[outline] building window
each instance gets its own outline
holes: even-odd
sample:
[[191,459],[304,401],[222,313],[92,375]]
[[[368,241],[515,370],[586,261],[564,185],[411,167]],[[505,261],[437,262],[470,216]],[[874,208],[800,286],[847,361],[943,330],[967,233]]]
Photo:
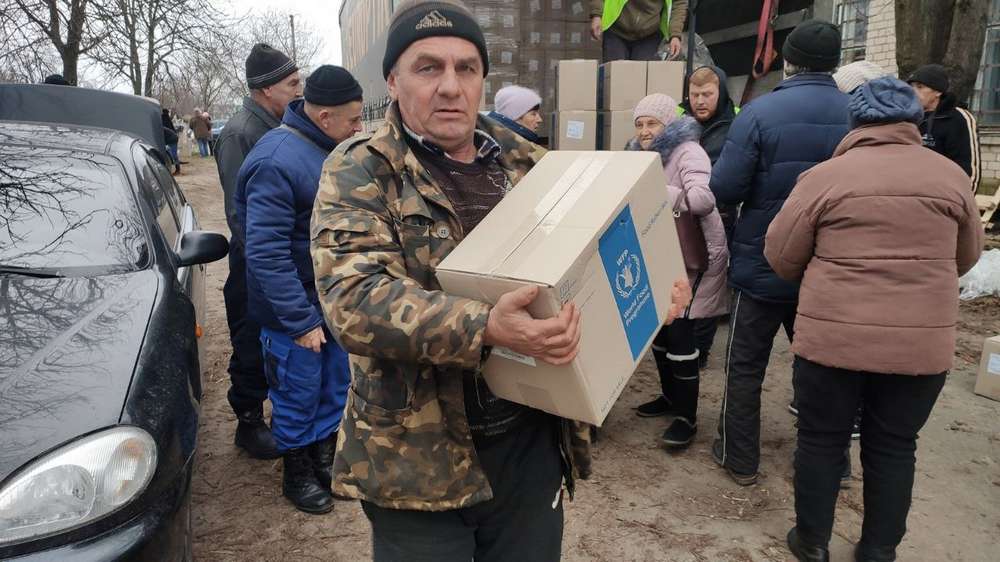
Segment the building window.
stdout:
[[865,50],[867,35],[869,0],[840,0],[835,3],[834,22],[840,27],[842,35],[841,60],[841,66],[865,58]]
[[982,61],[972,98],[972,110],[976,113],[980,125],[989,126],[1000,126],[1000,0],[991,0],[991,6],[988,18]]

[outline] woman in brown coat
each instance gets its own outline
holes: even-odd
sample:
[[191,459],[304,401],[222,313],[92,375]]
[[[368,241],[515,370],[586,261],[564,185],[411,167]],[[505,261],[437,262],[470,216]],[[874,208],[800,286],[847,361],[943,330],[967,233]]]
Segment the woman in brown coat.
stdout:
[[954,162],[922,147],[917,125],[923,112],[911,87],[894,78],[878,78],[855,90],[849,106],[853,129],[838,146],[832,159],[803,174],[767,233],[765,255],[779,277],[802,282],[796,320],[794,384],[800,412],[794,477],[797,521],[787,540],[798,560],[827,560],[839,482],[855,414],[862,401],[861,458],[864,469],[865,517],[855,559],[867,561],[895,561],[895,549],[904,536],[913,483],[917,434],[928,418],[952,365],[958,309],[958,277],[976,265],[984,240],[977,207],[969,191],[967,175]]

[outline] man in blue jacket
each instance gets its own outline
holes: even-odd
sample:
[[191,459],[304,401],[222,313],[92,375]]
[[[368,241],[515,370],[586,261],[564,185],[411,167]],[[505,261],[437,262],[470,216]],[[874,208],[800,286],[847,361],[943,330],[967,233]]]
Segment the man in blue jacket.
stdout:
[[827,22],[812,20],[799,24],[787,38],[782,49],[787,77],[774,91],[746,105],[736,117],[728,133],[721,156],[714,167],[710,185],[719,205],[743,205],[731,242],[730,285],[735,291],[726,356],[726,387],[720,419],[719,436],[712,448],[713,457],[739,485],[755,484],[759,467],[760,393],[774,338],[782,326],[791,341],[798,297],[798,285],[778,278],[763,255],[765,233],[802,172],[829,158],[848,131],[848,97],[839,91],[831,74],[840,60],[841,30]]
[[330,489],[335,438],[346,399],[350,376],[347,356],[326,328],[316,292],[310,249],[310,220],[323,162],[338,144],[361,130],[362,88],[346,69],[326,64],[315,70],[305,83],[304,98],[292,101],[284,112],[281,125],[265,134],[251,151],[239,171],[235,199],[241,238],[245,241],[250,314],[260,323],[264,362],[272,409],[272,435],[284,458],[283,493],[302,512],[327,513],[334,507]]

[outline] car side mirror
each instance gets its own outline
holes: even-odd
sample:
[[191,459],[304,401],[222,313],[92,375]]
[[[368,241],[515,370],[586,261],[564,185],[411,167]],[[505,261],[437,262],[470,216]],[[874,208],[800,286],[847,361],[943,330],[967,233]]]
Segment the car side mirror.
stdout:
[[227,238],[221,234],[205,231],[196,230],[184,234],[181,240],[180,249],[177,254],[179,267],[185,267],[193,265],[210,263],[221,259],[227,255],[229,250],[229,244]]

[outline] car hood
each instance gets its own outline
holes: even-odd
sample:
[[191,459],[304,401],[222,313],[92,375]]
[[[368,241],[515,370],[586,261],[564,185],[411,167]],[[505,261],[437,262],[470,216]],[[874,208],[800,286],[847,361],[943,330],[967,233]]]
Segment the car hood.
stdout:
[[44,279],[12,276],[0,277],[0,436],[0,481],[35,457],[75,437],[118,423],[125,401],[157,291],[158,281],[155,271],[145,271],[89,278]]

